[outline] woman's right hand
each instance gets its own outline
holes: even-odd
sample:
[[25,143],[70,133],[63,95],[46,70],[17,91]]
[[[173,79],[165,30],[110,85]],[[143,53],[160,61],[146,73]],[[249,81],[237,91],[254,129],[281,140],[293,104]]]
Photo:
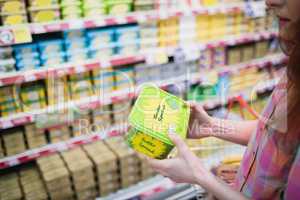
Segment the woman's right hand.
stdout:
[[190,102],[189,105],[191,110],[189,122],[188,137],[189,138],[194,139],[198,139],[210,136],[212,132],[212,126],[213,118],[208,115],[201,105],[193,102]]

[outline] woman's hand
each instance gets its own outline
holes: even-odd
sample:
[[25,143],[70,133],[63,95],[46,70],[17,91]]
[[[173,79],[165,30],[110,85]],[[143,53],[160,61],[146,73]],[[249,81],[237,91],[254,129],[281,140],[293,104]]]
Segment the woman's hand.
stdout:
[[189,122],[188,137],[188,138],[197,139],[210,136],[212,132],[212,128],[213,118],[209,116],[202,106],[196,103],[189,103],[191,111]]
[[169,134],[169,137],[176,146],[178,151],[178,156],[172,159],[158,160],[147,158],[148,163],[154,170],[163,175],[178,183],[202,184],[209,179],[207,178],[214,176],[209,171],[202,166],[200,159],[191,152],[188,147],[184,142],[178,135],[174,134]]

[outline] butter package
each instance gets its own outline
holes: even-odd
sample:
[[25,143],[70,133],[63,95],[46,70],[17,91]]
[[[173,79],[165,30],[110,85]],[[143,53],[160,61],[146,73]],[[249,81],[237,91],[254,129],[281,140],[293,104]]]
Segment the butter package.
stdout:
[[11,14],[7,15],[3,15],[1,16],[1,20],[3,25],[10,25],[23,24],[28,22],[27,15],[25,14]]
[[52,6],[44,7],[31,7],[27,10],[29,10],[31,22],[38,22],[36,23],[43,22],[49,22],[57,20],[61,19],[60,18],[60,14],[59,5],[50,5]]
[[21,88],[21,97],[24,111],[29,111],[31,110],[44,108],[46,105],[46,97],[44,85],[39,83],[33,83],[35,84],[30,83],[25,85]]
[[8,1],[0,1],[0,8],[1,14],[12,14],[25,12],[25,2],[22,0],[12,0]]
[[133,1],[131,0],[106,0],[106,6],[108,15],[109,14],[124,14],[130,12],[132,9],[132,5]]
[[175,145],[172,142],[168,137],[168,132],[177,133],[180,137],[185,138],[187,133],[189,119],[190,113],[190,109],[187,103],[177,97],[166,92],[154,86],[144,86],[138,98],[137,99],[129,117],[129,122],[132,127],[127,136],[127,141],[130,146],[137,151],[153,158],[162,159],[166,158]]

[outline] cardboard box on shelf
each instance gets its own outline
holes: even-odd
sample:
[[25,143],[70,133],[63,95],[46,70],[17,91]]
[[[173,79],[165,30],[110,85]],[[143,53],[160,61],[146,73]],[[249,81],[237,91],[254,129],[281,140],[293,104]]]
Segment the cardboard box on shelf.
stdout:
[[37,168],[36,167],[32,167],[30,166],[31,167],[22,168],[20,172],[20,182],[21,184],[24,197],[25,200],[47,200],[48,198],[47,192],[44,184],[41,177],[39,172]]
[[59,142],[67,140],[71,137],[71,132],[69,127],[67,126],[60,126],[62,127],[57,127],[49,129],[49,134],[50,142],[53,143]]
[[22,192],[21,187],[19,181],[18,175],[15,173],[7,173],[9,174],[1,175],[0,178],[0,188],[1,200],[21,200],[22,198]]
[[46,138],[46,134],[44,130],[40,129],[37,128],[35,124],[28,124],[24,126],[25,134],[25,135],[29,149],[31,149],[39,147],[47,144]]
[[2,136],[5,152],[7,156],[10,156],[24,152],[26,149],[25,141],[22,129],[18,128],[11,128],[13,129],[8,129],[4,131],[6,132],[2,132]]
[[[55,154],[50,156],[37,159],[37,164],[40,171],[48,192],[51,199],[56,199],[60,200],[71,199],[73,198],[73,193],[71,185],[70,175],[62,159],[59,155],[60,154]],[[63,187],[64,191],[62,192],[61,190]]]
[[100,196],[103,196],[116,191],[118,190],[120,185],[119,180],[120,175],[119,174],[119,170],[117,162],[117,156],[107,147],[103,141],[99,141],[94,143],[86,145],[83,146],[83,149],[86,153],[93,163],[94,167],[94,171],[96,172],[96,178],[98,185],[97,187],[99,192]]
[[[95,189],[95,180],[93,170],[93,165],[92,163],[85,153],[81,148],[77,148],[72,150],[66,151],[61,153],[63,159],[70,173],[72,180],[73,187],[75,191],[76,195],[82,192],[86,195],[86,190],[90,190]],[[91,198],[95,198],[92,196],[88,197]],[[92,194],[96,193],[94,192],[95,193],[90,193]]]

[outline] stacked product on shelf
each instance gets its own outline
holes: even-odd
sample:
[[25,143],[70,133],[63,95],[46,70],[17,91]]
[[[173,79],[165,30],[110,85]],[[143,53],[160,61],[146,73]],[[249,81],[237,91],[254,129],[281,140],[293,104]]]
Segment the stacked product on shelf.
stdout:
[[134,151],[134,150],[129,147],[122,137],[114,137],[110,139],[105,141],[106,143],[117,156],[118,158],[118,164],[120,172],[120,183],[122,188],[125,188],[136,183],[140,180],[139,161],[139,159],[137,155]]
[[74,118],[72,124],[72,136],[75,137],[77,136],[90,134],[92,132],[91,127],[91,118],[90,113],[89,111],[77,110],[76,112],[75,110]]
[[97,182],[98,183],[97,187],[100,196],[105,196],[111,193],[116,191],[120,188],[119,179],[120,178],[118,169],[119,171],[117,156],[101,141],[96,142],[91,144],[85,145],[84,144],[83,148],[86,153],[93,163]]
[[57,127],[49,128],[48,133],[49,131],[49,138],[51,143],[55,143],[68,140],[71,136],[71,132],[69,127],[65,125],[64,125]]
[[6,200],[21,200],[22,198],[22,192],[19,181],[18,176],[16,173],[8,173],[4,175],[1,175],[0,178],[0,187],[1,199]]
[[77,100],[85,97],[92,96],[93,92],[93,88],[91,79],[90,74],[89,72],[84,72],[82,73],[70,75],[69,86],[69,90],[71,94],[71,98],[74,100]]
[[140,48],[142,52],[144,51],[151,50],[155,49],[158,45],[158,33],[157,22],[155,21],[149,21],[151,22],[147,22],[139,24],[140,28]]
[[108,58],[115,54],[115,51],[114,32],[112,28],[107,28],[105,29],[100,29],[88,30],[86,36],[87,34],[87,39],[89,42],[90,58]]
[[31,23],[32,22],[38,23],[41,22],[48,22],[55,21],[60,19],[60,12],[59,8],[60,8],[58,0],[42,1],[44,0],[31,0],[33,1],[28,1],[29,5],[29,7],[27,7],[29,14]]
[[16,70],[21,71],[29,70],[32,69],[36,69],[40,67],[41,65],[41,63],[39,57],[38,47],[36,43],[32,43],[34,44],[28,44],[18,45],[13,47],[15,59],[16,61]]
[[115,73],[113,69],[111,68],[107,68],[103,69],[96,69],[92,71],[92,75],[93,85],[95,93],[99,99],[103,99],[107,93],[114,91],[115,87]]
[[72,19],[77,19],[82,17],[82,11],[81,4],[82,4],[81,0],[61,0],[60,4],[61,12],[62,19],[67,19],[65,20]]
[[61,153],[63,159],[71,176],[72,183],[72,187],[74,190],[75,195],[77,200],[85,200],[97,198],[96,197],[95,182],[93,170],[93,165],[92,163],[84,152],[81,148],[77,148],[77,149],[66,151]]
[[139,37],[140,37],[139,33],[140,31],[139,26],[133,25],[129,25],[131,26],[126,26],[117,28],[115,31],[116,52],[116,54],[121,55],[136,55],[139,51],[139,42],[140,44]]
[[84,30],[76,30],[74,31],[67,31],[63,33],[64,41],[64,45],[66,53],[66,58],[67,62],[70,62],[83,61],[89,58],[88,49],[88,42],[86,36],[86,31]]
[[84,0],[82,3],[83,13],[84,17],[91,18],[96,18],[101,17],[106,14],[105,2],[102,0]]
[[154,10],[155,8],[155,1],[153,0],[134,0],[134,10],[137,11],[145,11]]
[[95,129],[94,131],[97,132],[99,132],[108,128],[112,125],[112,122],[111,109],[109,105],[105,106],[103,106],[99,108],[95,109],[93,109],[92,113],[93,125]]
[[25,0],[15,0],[13,1],[0,1],[0,10],[1,24],[4,25],[13,25],[26,23],[28,22],[26,8],[25,4]]
[[134,0],[102,0],[104,1],[106,6],[106,10],[107,14],[113,15],[120,14],[124,14],[132,11],[133,1]]
[[40,53],[40,57],[41,65],[44,66],[52,66],[58,64],[64,63],[65,61],[65,54],[63,44],[63,40],[61,39],[50,39],[52,40],[42,41],[38,42],[38,48]]
[[1,136],[2,138],[6,156],[11,156],[24,152],[26,149],[25,139],[21,128],[13,128],[9,129],[4,131],[6,132],[1,132]]
[[44,84],[37,82],[33,83],[27,83],[23,85],[22,85],[20,94],[21,98],[21,101],[23,109],[25,112],[43,108],[46,107],[47,103]]
[[[71,181],[70,178],[70,174],[64,163],[63,159],[61,158],[59,154],[55,154],[50,156],[40,158],[37,160],[37,164],[40,171],[48,193],[51,199],[63,200],[68,199],[72,199],[74,194],[73,194]],[[63,193],[62,191],[63,188]]]
[[9,47],[3,47],[1,48],[0,49],[0,73],[7,72],[15,71],[15,67],[14,67],[16,62],[13,56],[13,48]]
[[128,117],[131,110],[132,104],[131,106],[131,101],[126,100],[126,101],[116,103],[112,105],[112,109],[114,122],[116,124],[122,124],[127,122]]
[[47,144],[47,143],[45,135],[45,131],[41,129],[39,129],[34,125],[36,124],[28,124],[24,126],[25,135],[26,139],[29,149],[33,149],[36,148],[41,147]]
[[179,20],[176,16],[172,18],[167,19],[163,20],[159,20],[158,23],[158,34],[159,46],[162,47],[176,46],[178,44],[179,38]]
[[67,76],[59,77],[49,76],[45,81],[47,95],[47,99],[48,105],[54,105],[61,104],[70,100],[70,96],[68,87]]
[[48,199],[48,195],[46,189],[39,172],[37,168],[38,167],[28,167],[22,169],[19,174],[20,178],[20,183],[22,188],[23,194],[25,200],[29,200],[33,199],[40,200],[46,200]]
[[18,97],[18,93],[17,88],[16,86],[6,86],[0,88],[0,113],[2,117],[6,117],[17,113],[21,112],[22,108],[22,106]]
[[115,89],[118,90],[130,89],[135,85],[134,80],[134,68],[133,66],[129,66],[127,67],[123,67],[116,69],[115,70]]

